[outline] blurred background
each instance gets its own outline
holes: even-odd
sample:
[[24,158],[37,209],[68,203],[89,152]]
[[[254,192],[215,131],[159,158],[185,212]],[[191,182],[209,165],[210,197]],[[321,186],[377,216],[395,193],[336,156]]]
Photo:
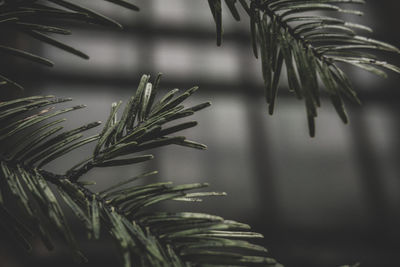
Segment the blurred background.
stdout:
[[[183,132],[189,138],[209,145],[207,152],[178,147],[168,147],[154,151],[156,158],[151,163],[121,168],[104,169],[89,173],[87,180],[96,179],[98,188],[147,170],[159,170],[160,174],[152,180],[170,180],[176,183],[209,182],[213,191],[227,191],[228,197],[209,199],[200,204],[166,204],[161,208],[204,211],[248,223],[265,236],[261,243],[269,249],[271,255],[287,266],[336,266],[358,262],[365,266],[400,266],[400,87],[400,76],[390,72],[387,80],[351,68],[347,69],[363,103],[362,107],[347,102],[350,124],[344,126],[328,101],[324,100],[317,121],[317,136],[311,139],[308,135],[304,104],[288,93],[285,82],[281,84],[275,116],[269,116],[264,102],[260,63],[252,55],[249,32],[249,24],[244,15],[242,22],[235,22],[228,12],[223,13],[224,41],[222,47],[216,47],[215,26],[206,0],[151,0],[135,1],[142,9],[138,13],[127,11],[102,1],[82,1],[87,5],[120,21],[125,27],[125,31],[89,26],[71,27],[73,35],[62,40],[89,54],[92,60],[85,61],[57,49],[22,36],[3,37],[5,41],[52,59],[57,66],[50,70],[25,61],[6,57],[0,64],[0,70],[24,85],[26,89],[24,93],[6,91],[9,97],[40,94],[54,94],[60,97],[72,97],[75,104],[86,104],[88,109],[64,116],[70,119],[67,126],[72,128],[89,121],[106,120],[111,102],[126,99],[133,93],[142,74],[164,73],[161,87],[167,89],[177,88],[186,89],[199,84],[200,89],[188,104],[212,101],[212,107],[194,115],[200,126]],[[361,22],[375,29],[373,37],[400,46],[398,0],[368,1],[362,9],[367,14],[361,18],[348,17],[353,21]],[[62,246],[49,254],[38,244],[31,255],[23,254],[8,236],[0,237],[0,266],[74,266],[67,249]],[[115,262],[113,247],[105,239],[102,244],[82,240],[84,249],[90,260],[88,266],[109,266]],[[63,170],[88,151],[83,150],[51,166],[52,170]],[[400,65],[400,56],[382,55],[392,62]]]

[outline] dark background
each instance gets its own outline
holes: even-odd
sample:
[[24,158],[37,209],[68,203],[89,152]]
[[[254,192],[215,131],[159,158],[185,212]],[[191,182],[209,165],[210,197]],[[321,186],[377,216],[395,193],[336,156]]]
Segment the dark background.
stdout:
[[[70,119],[66,127],[74,127],[86,122],[106,119],[112,101],[126,100],[134,91],[142,73],[164,72],[162,87],[186,89],[197,84],[201,89],[188,103],[196,103],[211,100],[214,106],[194,116],[201,125],[184,133],[187,137],[208,144],[208,151],[195,151],[187,148],[169,147],[155,151],[156,159],[149,163],[126,168],[103,169],[89,173],[88,180],[95,179],[99,188],[104,188],[107,184],[143,171],[156,169],[161,172],[154,180],[170,180],[176,183],[210,182],[212,190],[228,192],[228,197],[208,200],[196,206],[188,205],[165,204],[163,208],[205,211],[248,223],[266,236],[262,242],[280,262],[287,266],[336,266],[358,262],[365,266],[400,266],[400,164],[399,75],[390,72],[387,80],[351,68],[347,69],[363,103],[362,107],[347,102],[351,125],[343,125],[328,101],[324,100],[317,123],[317,136],[309,139],[303,103],[287,93],[286,82],[282,83],[275,116],[268,116],[263,98],[260,62],[253,58],[250,43],[248,20],[236,23],[226,11],[224,15],[224,44],[218,48],[215,44],[215,26],[206,0],[155,0],[151,1],[136,1],[142,10],[137,14],[100,1],[83,1],[89,5],[121,21],[127,27],[124,31],[88,26],[73,27],[74,34],[64,40],[91,55],[91,61],[81,60],[52,47],[35,42],[24,36],[8,37],[7,42],[16,43],[17,47],[35,51],[55,61],[56,67],[50,70],[24,61],[5,57],[0,64],[1,71],[25,85],[25,92],[7,91],[3,93],[9,97],[39,94],[51,94],[75,98],[74,104],[88,104],[88,109],[65,116]],[[0,266],[74,266],[67,248],[61,245],[53,252],[47,253],[38,242],[31,256],[26,255],[4,234],[0,239]],[[359,21],[375,29],[374,38],[400,46],[398,0],[370,1],[362,9],[367,13],[363,18],[348,17],[353,21]],[[109,266],[115,261],[113,248],[106,239],[99,243],[85,241],[82,236],[83,248],[90,260],[88,266]],[[89,152],[82,150],[51,166],[51,170],[61,171]],[[400,63],[398,55],[382,55],[393,63]]]

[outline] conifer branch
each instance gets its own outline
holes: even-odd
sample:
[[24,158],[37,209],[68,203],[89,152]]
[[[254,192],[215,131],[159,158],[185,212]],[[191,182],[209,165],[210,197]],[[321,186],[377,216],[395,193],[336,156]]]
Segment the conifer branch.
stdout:
[[[56,116],[83,108],[82,105],[55,111],[52,106],[71,99],[58,99],[51,96],[33,96],[0,103],[0,145],[5,148],[0,154],[0,198],[1,226],[6,230],[15,233],[15,237],[26,249],[31,250],[30,240],[33,235],[39,235],[48,249],[53,249],[51,225],[70,247],[75,259],[80,262],[88,261],[80,250],[60,203],[65,203],[86,230],[88,239],[98,240],[107,232],[111,235],[119,249],[119,256],[122,266],[185,266],[209,264],[223,266],[241,265],[280,266],[275,260],[267,256],[265,248],[251,243],[245,239],[262,238],[260,234],[251,232],[248,225],[206,214],[185,212],[146,212],[147,207],[168,200],[198,202],[204,197],[225,195],[218,192],[197,191],[209,186],[204,183],[173,185],[169,182],[134,184],[138,179],[146,179],[157,172],[150,172],[128,179],[96,193],[79,180],[91,169],[134,164],[152,159],[153,155],[137,155],[138,152],[173,144],[202,149],[206,146],[173,134],[198,125],[194,121],[171,125],[175,120],[189,116],[211,104],[208,102],[188,108],[183,107],[183,101],[196,91],[196,86],[178,95],[178,90],[172,90],[160,99],[156,98],[160,75],[156,79],[155,84],[151,83],[147,74],[143,76],[135,93],[130,99],[118,119],[121,102],[112,104],[110,114],[102,130],[96,135],[84,137],[83,132],[99,126],[101,122],[93,122],[68,131],[61,132],[63,119],[54,119]],[[78,163],[62,175],[45,170],[46,165],[74,150],[91,142],[96,144],[91,157]],[[17,201],[18,209],[10,211],[10,201]]]
[[[50,34],[67,35],[72,34],[69,30],[55,26],[61,22],[88,23],[103,26],[122,28],[122,25],[114,20],[95,11],[68,0],[47,0],[43,1],[31,0],[21,0],[17,1],[0,1],[0,33],[9,35],[12,32],[25,34],[44,43],[51,45],[83,59],[89,59],[89,55],[71,46],[52,37]],[[55,64],[50,60],[41,56],[9,46],[0,45],[0,54],[7,54],[22,58],[51,68]],[[100,0],[109,2],[134,11],[139,11],[139,7],[129,1],[123,0]],[[4,83],[19,89],[24,89],[21,85],[4,75],[0,75],[0,83]]]
[[[347,124],[348,118],[344,106],[343,97],[344,95],[354,102],[360,103],[351,83],[345,72],[341,69],[337,63],[346,63],[380,76],[386,77],[385,69],[400,73],[400,68],[377,58],[374,54],[377,50],[399,54],[399,49],[387,43],[358,35],[358,31],[373,32],[369,27],[362,25],[345,21],[332,16],[324,16],[317,14],[311,14],[308,12],[332,12],[350,14],[361,16],[363,12],[341,8],[349,4],[365,4],[365,0],[240,0],[239,2],[250,18],[250,28],[253,52],[256,58],[261,57],[262,72],[264,83],[266,101],[269,107],[269,113],[273,115],[281,73],[284,65],[286,66],[289,88],[299,99],[304,99],[307,113],[310,137],[315,135],[315,119],[317,115],[317,109],[321,106],[319,84],[322,83],[336,111],[343,122]],[[222,35],[222,15],[221,0],[208,0],[210,8],[217,26],[217,45],[221,45]],[[239,13],[236,7],[237,0],[224,0],[236,21],[240,19]]]

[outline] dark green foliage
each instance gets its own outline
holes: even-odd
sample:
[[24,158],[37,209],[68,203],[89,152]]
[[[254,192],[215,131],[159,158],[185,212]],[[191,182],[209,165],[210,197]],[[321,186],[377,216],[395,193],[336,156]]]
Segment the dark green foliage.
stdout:
[[[343,95],[356,103],[360,102],[347,76],[336,63],[346,63],[368,71],[380,76],[386,77],[385,69],[400,73],[400,68],[378,59],[372,52],[383,51],[399,54],[400,50],[390,44],[362,36],[357,32],[372,32],[370,28],[366,26],[348,22],[334,17],[315,14],[315,12],[340,13],[362,15],[361,11],[344,9],[342,6],[349,4],[364,4],[365,0],[239,0],[240,4],[250,18],[250,27],[253,51],[256,58],[261,57],[262,73],[264,81],[266,102],[269,106],[269,113],[273,115],[280,76],[284,63],[287,73],[289,88],[297,97],[305,102],[310,133],[311,137],[315,135],[315,119],[317,115],[317,108],[320,107],[319,85],[321,81],[335,109],[344,123],[348,122],[343,101]],[[222,10],[220,6],[220,0],[209,0],[212,13],[217,26],[217,42],[220,46],[222,31],[221,20]],[[234,18],[240,20],[236,8],[237,0],[225,1]]]
[[[149,76],[144,74],[134,96],[130,98],[119,118],[121,102],[112,104],[110,114],[101,131],[93,136],[84,137],[85,131],[99,126],[101,122],[93,122],[69,131],[62,132],[64,119],[54,117],[86,107],[81,105],[54,111],[55,105],[72,99],[59,99],[52,96],[36,96],[0,103],[0,144],[2,148],[0,162],[0,196],[1,226],[7,231],[11,231],[22,246],[29,250],[31,236],[38,234],[48,249],[53,249],[52,236],[58,234],[68,243],[77,261],[87,261],[79,249],[59,202],[64,202],[86,229],[88,238],[98,240],[106,231],[113,237],[120,252],[119,257],[123,266],[184,266],[213,264],[224,265],[245,265],[254,264],[276,266],[276,260],[266,257],[266,250],[241,239],[260,238],[260,234],[249,232],[250,226],[210,215],[195,213],[145,213],[146,207],[168,200],[196,202],[207,196],[219,196],[225,194],[216,192],[190,192],[209,186],[204,184],[173,185],[167,182],[140,185],[130,185],[135,181],[152,175],[157,172],[145,173],[110,187],[101,192],[92,192],[80,178],[87,172],[96,167],[108,167],[134,164],[152,159],[154,155],[142,155],[137,153],[162,146],[174,144],[199,149],[206,149],[204,145],[173,134],[198,125],[195,121],[184,122],[171,126],[171,122],[189,116],[209,106],[209,102],[186,108],[181,103],[199,88],[194,87],[178,95],[176,88],[160,99],[156,100],[160,74],[153,83],[149,82]],[[54,26],[59,21],[74,21],[122,28],[120,24],[96,12],[69,1],[61,0],[33,1],[5,1],[0,4],[0,30],[21,32],[41,41],[57,47],[85,59],[90,58],[85,53],[58,41],[48,34],[71,34],[68,30]],[[89,143],[95,143],[92,156],[76,164],[63,174],[55,174],[42,169],[48,164]],[[51,60],[11,47],[0,45],[0,51],[48,66],[53,66]],[[104,0],[137,11],[138,7],[125,0]],[[22,86],[1,75],[1,85]],[[17,201],[18,209],[10,211],[10,201]],[[214,20],[218,21],[221,7],[219,2]]]
[[[399,49],[389,44],[359,35],[358,31],[369,32],[373,31],[368,27],[333,17],[308,13],[315,12],[340,13],[362,15],[361,11],[345,9],[341,7],[350,4],[364,4],[365,0],[308,0],[302,1],[278,0],[208,0],[209,5],[216,25],[217,45],[222,45],[222,6],[224,2],[234,18],[240,21],[240,16],[237,8],[238,2],[250,18],[251,39],[253,51],[256,58],[261,57],[262,73],[265,89],[265,96],[271,116],[274,111],[282,68],[286,66],[289,88],[299,99],[304,99],[307,115],[310,135],[315,136],[315,119],[321,104],[319,86],[321,82],[336,111],[344,123],[348,122],[343,100],[344,95],[355,103],[360,102],[347,75],[336,63],[346,63],[381,76],[386,77],[385,69],[400,72],[398,67],[378,59],[372,52],[381,51],[399,53]],[[24,33],[41,41],[57,47],[82,58],[89,59],[88,55],[64,43],[59,42],[48,34],[71,34],[68,30],[53,25],[59,21],[70,21],[122,28],[118,22],[94,11],[66,0],[53,0],[39,1],[23,0],[21,1],[4,1],[0,6],[0,30],[5,29]],[[12,47],[0,45],[0,52],[22,57],[46,66],[54,66],[50,60]],[[125,0],[104,0],[135,11],[140,10],[137,6]],[[19,84],[0,74],[0,85],[8,84],[17,87],[22,88]]]
[[[172,125],[175,120],[190,116],[209,106],[209,102],[186,108],[181,104],[196,91],[196,86],[180,94],[177,88],[156,100],[160,75],[151,84],[149,76],[144,75],[135,93],[122,111],[122,102],[112,104],[110,114],[101,131],[88,137],[84,132],[99,126],[101,122],[92,122],[69,131],[63,131],[62,120],[55,117],[86,107],[81,105],[58,110],[53,109],[59,103],[70,101],[49,96],[34,96],[0,103],[0,227],[12,233],[16,240],[27,250],[31,249],[30,241],[34,235],[39,235],[47,249],[53,249],[52,237],[61,236],[70,247],[77,261],[86,261],[70,228],[61,203],[70,209],[85,229],[89,239],[98,240],[105,234],[111,235],[119,249],[119,257],[123,266],[280,266],[274,259],[267,257],[267,250],[246,240],[263,237],[259,234],[251,232],[248,225],[207,214],[184,212],[147,212],[145,208],[166,201],[201,201],[203,197],[224,195],[224,193],[200,191],[208,184],[173,185],[168,182],[133,184],[140,179],[146,179],[157,172],[147,172],[114,185],[100,192],[91,191],[89,183],[80,180],[91,169],[135,164],[153,159],[153,155],[137,153],[167,145],[180,145],[204,150],[206,146],[174,134],[197,125],[196,121],[182,122]],[[289,88],[298,98],[305,100],[310,135],[314,137],[317,108],[321,105],[319,83],[323,84],[338,114],[344,122],[348,121],[343,102],[343,94],[358,103],[358,99],[346,74],[338,67],[337,63],[347,63],[385,77],[384,68],[400,73],[400,68],[377,59],[371,52],[384,51],[399,53],[398,49],[388,44],[358,35],[357,31],[371,31],[368,27],[343,21],[337,18],[310,14],[305,12],[331,11],[361,15],[358,11],[342,9],[340,5],[363,4],[364,0],[208,0],[216,26],[218,46],[222,44],[222,4],[226,5],[235,19],[240,21],[238,2],[249,17],[253,53],[261,62],[269,113],[273,115],[282,68],[286,66]],[[103,15],[67,0],[20,1],[0,1],[0,31],[23,33],[85,59],[90,58],[86,54],[53,38],[50,34],[69,35],[71,31],[57,26],[58,21],[85,23],[122,28],[119,23]],[[94,149],[90,157],[78,162],[62,175],[46,171],[46,165],[89,143],[93,143]],[[50,60],[18,49],[0,44],[0,52],[20,57],[47,66],[54,66]],[[139,10],[137,6],[125,0],[104,0],[135,11]],[[0,75],[0,86],[22,87],[10,79]]]
[[[0,1],[0,32],[4,33],[12,31],[16,32],[20,32],[30,36],[35,39],[59,48],[74,55],[89,60],[89,56],[75,48],[70,46],[51,37],[51,34],[55,34],[68,35],[72,33],[69,30],[55,26],[60,22],[70,22],[87,23],[112,27],[122,28],[122,25],[112,19],[100,14],[95,11],[67,0],[47,0],[43,1],[29,0],[22,0],[18,1]],[[0,44],[0,53],[5,53],[20,57],[49,67],[53,67],[53,62],[40,56],[8,46],[4,46]],[[107,1],[112,3],[135,11],[140,11],[137,6],[125,0],[100,0]],[[22,89],[22,86],[8,78],[0,75],[0,81]]]
[[[54,235],[61,236],[70,246],[74,256],[79,261],[86,261],[69,226],[60,202],[64,202],[86,230],[88,238],[99,239],[107,233],[112,236],[120,252],[119,257],[123,266],[145,266],[244,265],[278,266],[276,261],[266,256],[267,249],[244,240],[263,237],[259,234],[251,232],[248,225],[206,214],[183,212],[146,212],[146,207],[169,200],[178,201],[201,201],[203,197],[224,195],[225,193],[197,191],[209,185],[201,183],[174,185],[168,182],[148,183],[141,185],[133,185],[139,179],[146,179],[157,172],[148,172],[112,186],[100,192],[94,192],[79,179],[92,168],[128,165],[152,159],[152,155],[136,154],[149,149],[173,144],[205,149],[204,145],[188,140],[184,137],[170,135],[197,125],[194,121],[170,125],[177,119],[193,115],[197,111],[210,106],[208,102],[187,109],[181,103],[198,89],[194,87],[178,95],[178,90],[172,90],[160,99],[156,99],[160,75],[156,79],[156,84],[151,84],[149,75],[144,75],[134,95],[130,98],[123,111],[119,112],[121,102],[112,104],[110,115],[99,134],[87,137],[83,135],[85,131],[99,126],[100,122],[90,123],[72,130],[61,132],[63,119],[53,117],[85,107],[80,105],[58,111],[48,107],[71,99],[58,99],[51,96],[36,96],[0,103],[0,145],[2,149],[0,156],[0,201],[1,225],[4,230],[12,232],[23,247],[29,250],[31,235],[39,235],[48,249],[53,249],[52,239]],[[46,171],[43,167],[70,152],[89,143],[96,143],[92,156],[78,163],[63,174],[57,174]],[[18,203],[17,209],[11,209],[10,201]]]

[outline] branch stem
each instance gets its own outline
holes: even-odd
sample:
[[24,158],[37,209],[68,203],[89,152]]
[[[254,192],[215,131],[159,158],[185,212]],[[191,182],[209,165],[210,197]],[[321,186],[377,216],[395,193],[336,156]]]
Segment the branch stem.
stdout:
[[269,8],[269,4],[268,1],[263,3],[259,3],[259,1],[249,0],[260,10],[261,10],[270,17],[270,20],[275,19],[279,25],[289,33],[293,39],[299,42],[303,47],[303,48],[307,50],[310,49],[315,56],[321,61],[329,65],[335,65],[330,61],[325,57],[325,56],[320,53],[309,43],[300,35],[296,33],[290,25],[285,21],[283,21],[282,17],[278,14]]
[[[93,161],[93,157],[90,158],[85,160],[71,168],[66,174],[66,178],[72,182],[76,182],[79,178],[91,170],[95,165]],[[83,165],[81,167],[76,170],[74,169],[76,168],[81,165]]]

